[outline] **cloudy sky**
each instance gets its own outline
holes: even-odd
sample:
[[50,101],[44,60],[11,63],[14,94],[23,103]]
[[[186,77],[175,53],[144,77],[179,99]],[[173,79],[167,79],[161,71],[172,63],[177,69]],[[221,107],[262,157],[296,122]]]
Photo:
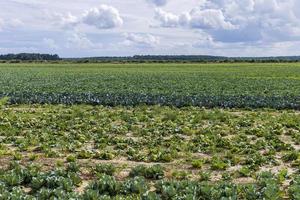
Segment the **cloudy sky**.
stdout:
[[255,56],[300,55],[300,0],[294,0],[0,0],[0,54],[27,52],[56,53],[63,57],[108,56],[125,56],[139,54],[203,54],[233,56]]

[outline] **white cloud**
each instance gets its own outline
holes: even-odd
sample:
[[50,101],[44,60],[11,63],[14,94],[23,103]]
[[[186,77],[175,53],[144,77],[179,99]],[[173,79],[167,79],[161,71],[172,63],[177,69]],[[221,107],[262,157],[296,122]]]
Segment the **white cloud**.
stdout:
[[17,18],[9,19],[1,19],[0,17],[0,30],[11,29],[16,29],[21,28],[25,25],[24,24],[21,20]]
[[227,22],[221,10],[213,9],[208,9],[204,10],[198,9],[194,9],[189,13],[190,15],[190,27],[194,28],[207,29],[233,29],[236,27],[228,21]]
[[211,35],[207,34],[203,32],[200,32],[199,34],[200,38],[195,42],[191,45],[195,48],[217,48],[222,46],[221,43],[219,43],[215,41],[214,40]]
[[70,34],[67,39],[68,43],[67,44],[67,48],[71,48],[84,49],[89,49],[94,47],[93,43],[87,38],[85,34],[76,32],[74,32]]
[[183,13],[179,15],[176,15],[172,13],[167,12],[159,8],[160,9],[156,9],[156,13],[155,18],[160,21],[160,25],[163,27],[171,27],[186,26],[191,28],[206,29],[233,29],[236,27],[228,21],[226,21],[225,16],[224,16],[222,11],[221,10],[213,9],[207,9],[203,10],[199,8],[196,8],[192,10],[188,13]]
[[160,44],[160,39],[157,37],[153,35],[149,34],[144,34],[130,33],[126,33],[125,35],[124,33],[125,40],[124,44],[129,46],[132,45],[139,47],[150,48],[150,47],[154,47]]
[[231,42],[255,42],[262,41],[267,42],[292,41],[296,41],[300,40],[299,29],[300,26],[299,1],[295,0],[221,0],[204,0],[197,7],[188,12],[176,14],[166,12],[160,9],[156,9],[156,15],[155,19],[159,21],[161,27],[176,27],[187,28],[187,27],[206,31],[209,34],[217,41],[233,43]]
[[155,18],[160,21],[161,25],[161,26],[166,27],[177,27],[179,24],[179,16],[173,14],[168,12],[166,12],[163,10],[159,8],[157,8],[155,14]]
[[88,10],[87,10],[81,14],[76,15],[69,12],[65,14],[58,13],[50,14],[49,20],[54,21],[53,25],[56,26],[58,25],[63,28],[73,28],[81,24],[84,24],[95,27],[99,29],[110,29],[122,26],[123,24],[123,20],[120,15],[119,11],[115,8],[111,6],[105,5],[100,5],[99,7],[95,7]]
[[[286,54],[284,55],[299,54],[300,50],[299,44],[300,40],[300,0],[191,0],[187,1],[179,0],[88,0],[81,1],[77,0],[10,0],[8,1],[0,1],[0,30],[2,29],[0,36],[0,47],[6,51],[17,52],[21,49],[24,51],[33,48],[37,51],[46,52],[58,52],[61,56],[118,55],[147,54],[194,54],[251,55]],[[108,4],[104,7],[101,3]],[[126,32],[131,33],[124,36]],[[56,46],[60,47],[55,50]]]
[[77,17],[73,15],[69,12],[65,15],[60,14],[56,14],[56,18],[57,17],[59,21],[58,24],[62,26],[63,27],[68,28],[73,27],[79,23],[80,22],[78,18],[79,17]]
[[2,31],[4,26],[4,23],[2,19],[0,17],[0,31]]
[[26,52],[30,53],[34,53],[38,52],[38,49],[33,47],[16,47],[4,48],[0,47],[0,54],[16,53],[22,53]]
[[59,49],[58,45],[56,43],[53,39],[49,38],[45,38],[44,37],[43,42],[48,48],[55,50]]
[[16,18],[14,19],[8,20],[8,25],[13,28],[18,28],[23,26],[24,24],[22,20]]
[[145,0],[148,2],[153,4],[157,6],[163,6],[167,4],[167,0]]
[[119,11],[115,8],[110,6],[104,5],[102,5],[98,8],[93,8],[85,12],[85,13],[82,19],[82,22],[89,25],[94,26],[99,29],[108,29],[122,26],[123,22],[123,20],[120,16]]

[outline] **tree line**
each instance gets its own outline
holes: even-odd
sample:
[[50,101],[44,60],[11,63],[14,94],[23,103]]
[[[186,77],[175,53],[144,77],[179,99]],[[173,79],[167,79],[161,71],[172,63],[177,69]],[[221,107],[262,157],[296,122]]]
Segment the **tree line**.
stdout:
[[292,56],[270,57],[227,57],[221,56],[199,55],[134,55],[136,56],[120,57],[99,57],[77,58],[69,58],[63,60],[79,63],[111,63],[115,62],[120,63],[171,63],[169,62],[178,63],[203,63],[214,62],[218,63],[237,62],[250,62],[248,63],[257,62],[300,62],[300,56]]
[[0,55],[0,60],[8,60],[31,61],[37,61],[48,60],[52,61],[57,60],[61,60],[59,56],[56,54],[48,54],[30,53],[21,53],[19,54],[12,54]]
[[18,54],[12,54],[0,55],[0,61],[5,62],[17,63],[18,62],[41,62],[45,61],[58,62],[85,63],[171,63],[203,63],[214,62],[218,63],[237,62],[247,62],[251,63],[260,62],[300,62],[300,56],[290,56],[268,57],[227,57],[221,56],[199,55],[138,55],[123,57],[97,57],[75,58],[61,58],[56,54],[51,54],[29,53],[22,53]]

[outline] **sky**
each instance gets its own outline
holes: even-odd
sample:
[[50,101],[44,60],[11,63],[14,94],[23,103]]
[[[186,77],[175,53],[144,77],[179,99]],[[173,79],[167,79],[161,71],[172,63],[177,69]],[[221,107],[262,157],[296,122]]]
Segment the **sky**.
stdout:
[[62,57],[116,56],[146,55],[150,54],[177,55],[209,55],[232,56],[275,56],[300,55],[300,0],[295,0],[0,0],[0,54],[28,52],[58,54]]

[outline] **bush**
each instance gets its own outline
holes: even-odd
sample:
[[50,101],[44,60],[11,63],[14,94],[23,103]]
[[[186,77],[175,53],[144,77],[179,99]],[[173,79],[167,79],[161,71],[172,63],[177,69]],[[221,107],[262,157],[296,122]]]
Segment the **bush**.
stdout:
[[77,163],[73,162],[72,162],[68,164],[66,170],[68,172],[72,172],[76,173],[80,171],[80,167]]
[[249,177],[251,174],[251,170],[247,167],[242,167],[241,170],[240,168],[238,172],[241,177]]
[[160,165],[154,165],[150,167],[147,167],[143,165],[139,165],[131,170],[130,175],[131,177],[142,176],[148,179],[152,179],[156,180],[161,179],[164,177],[164,168]]
[[216,157],[214,156],[211,161],[211,169],[214,170],[226,170],[228,166],[228,164],[223,161],[223,160],[218,157]]
[[82,151],[78,152],[77,157],[79,159],[87,159],[92,158],[92,152],[85,150],[80,150]]
[[68,161],[66,162],[75,162],[76,160],[76,156],[72,155],[68,155],[70,156],[67,156],[66,160]]
[[148,186],[144,178],[142,177],[135,177],[126,181],[122,184],[122,193],[127,194],[141,194],[145,193],[148,189]]
[[175,171],[172,173],[172,177],[179,180],[183,180],[187,178],[189,174],[188,172],[184,171]]
[[116,181],[114,177],[105,174],[101,174],[103,175],[100,175],[98,180],[93,182],[89,187],[88,189],[91,189],[96,191],[100,193],[99,194],[103,195],[107,194],[106,195],[114,196],[119,193],[120,189],[120,184]]
[[93,170],[95,170],[93,171],[100,174],[104,174],[112,176],[116,171],[116,168],[111,164],[97,164]]
[[282,191],[280,190],[280,186],[278,182],[278,181],[271,172],[262,172],[258,177],[258,185],[261,192],[261,194],[260,194],[262,199],[271,199],[278,200],[282,198]]
[[200,160],[193,160],[192,163],[193,168],[201,169],[203,167],[204,161],[199,159]]
[[0,107],[2,107],[7,104],[9,103],[9,97],[3,97],[5,98],[1,98],[0,101]]
[[295,177],[290,183],[290,186],[288,190],[289,195],[290,199],[296,199],[294,200],[298,199],[296,200],[300,199],[300,176]]
[[200,171],[199,174],[199,181],[209,181],[211,177],[211,173],[207,171],[208,172],[202,171]]
[[103,152],[97,152],[96,155],[93,156],[94,159],[109,160],[111,160],[115,158],[117,156],[113,153],[115,152],[110,151],[107,151]]
[[283,161],[288,162],[293,161],[298,159],[299,155],[300,154],[296,151],[289,151],[291,152],[287,152],[282,158]]

